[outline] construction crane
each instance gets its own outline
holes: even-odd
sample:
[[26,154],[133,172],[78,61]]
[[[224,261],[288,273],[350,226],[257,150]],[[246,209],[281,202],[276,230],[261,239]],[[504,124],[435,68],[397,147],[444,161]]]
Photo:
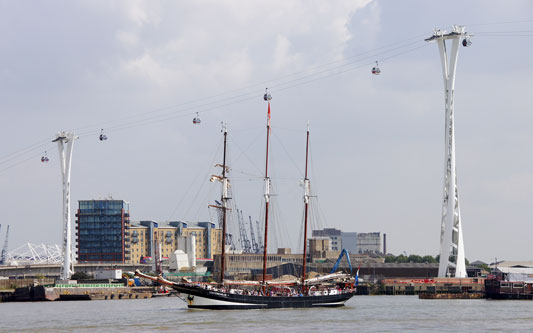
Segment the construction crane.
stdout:
[[254,230],[251,216],[249,216],[250,228],[251,239],[251,243],[252,253],[259,253],[260,251],[258,243],[256,242]]
[[353,274],[353,271],[349,255],[348,251],[345,249],[343,249],[340,254],[333,268],[330,273],[333,274],[338,268],[343,256],[347,256],[346,257],[350,270],[350,274]]
[[244,253],[251,253],[251,248],[250,241],[248,238],[246,230],[246,226],[243,220],[243,216],[242,211],[243,210],[237,211],[237,215],[239,226],[239,239],[241,247],[242,248]]
[[[215,205],[208,205],[208,207],[215,208],[216,210],[217,215],[218,219],[218,225],[221,226],[222,224],[223,217],[222,208],[222,203],[216,200],[215,201]],[[233,235],[230,233],[226,232],[225,243],[225,245],[229,245],[230,246],[230,250],[234,250],[236,249],[235,245],[233,241]],[[227,210],[231,210],[230,208],[226,208]]]
[[259,253],[264,251],[264,246],[261,239],[260,234],[261,236],[261,230],[259,225],[259,221],[256,220],[257,231],[258,237],[258,243]]
[[0,257],[0,265],[4,265],[6,263],[7,259],[8,242],[9,228],[10,227],[8,224],[7,228],[5,240],[4,244]]

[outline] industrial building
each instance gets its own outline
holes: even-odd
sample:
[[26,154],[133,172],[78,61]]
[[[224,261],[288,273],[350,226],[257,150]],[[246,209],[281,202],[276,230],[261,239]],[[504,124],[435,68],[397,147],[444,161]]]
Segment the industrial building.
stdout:
[[357,233],[357,253],[377,253],[375,254],[383,253],[382,241],[381,232],[372,232],[370,233]]
[[340,255],[340,251],[336,250],[332,250],[330,245],[331,239],[327,237],[313,237],[308,240],[309,244],[309,256],[308,261],[312,262],[317,260],[330,259],[335,259]]
[[386,252],[385,234],[378,232],[361,233],[353,232],[346,232],[333,228],[324,228],[324,229],[312,231],[312,238],[316,239],[325,238],[329,238],[329,250],[334,251],[340,251],[345,248],[349,253],[356,254],[363,254],[368,253],[381,254]]
[[[247,275],[251,274],[252,270],[262,271],[263,265],[263,254],[237,253],[226,253],[226,272],[233,276],[238,275]],[[294,263],[302,265],[303,261],[303,257],[302,254],[290,254],[285,253],[284,249],[280,249],[277,254],[267,254],[267,268],[278,266],[287,263]],[[220,254],[216,254],[214,262],[214,275],[217,276],[220,274]]]
[[342,231],[335,228],[325,228],[321,230],[312,230],[312,236],[313,238],[322,237],[326,237],[330,239],[330,250],[337,251],[341,251],[343,247],[342,244]]

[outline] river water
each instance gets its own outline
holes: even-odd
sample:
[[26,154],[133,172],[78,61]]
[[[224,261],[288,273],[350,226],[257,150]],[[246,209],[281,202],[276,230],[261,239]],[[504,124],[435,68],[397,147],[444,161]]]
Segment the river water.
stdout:
[[150,332],[169,331],[192,332],[213,331],[236,332],[277,332],[281,331],[300,332],[319,331],[352,332],[446,331],[455,332],[499,331],[533,331],[533,301],[446,300],[420,300],[415,296],[358,296],[353,298],[341,308],[286,309],[264,310],[230,310],[222,311],[200,310],[189,310],[179,298],[173,296],[149,299],[123,300],[19,303],[0,303],[0,332]]

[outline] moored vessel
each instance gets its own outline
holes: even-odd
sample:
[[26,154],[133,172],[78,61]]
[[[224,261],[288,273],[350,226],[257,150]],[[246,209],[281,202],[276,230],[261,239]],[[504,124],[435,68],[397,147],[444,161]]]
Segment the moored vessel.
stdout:
[[500,275],[495,275],[485,279],[485,294],[487,299],[512,300],[533,300],[533,280],[526,275],[522,276],[516,276],[521,274],[510,274],[506,276]]
[[342,305],[356,294],[355,278],[349,274],[337,273],[306,279],[307,243],[307,224],[310,193],[310,182],[308,176],[309,125],[307,129],[305,175],[303,182],[304,188],[304,233],[303,266],[301,278],[297,278],[289,281],[267,281],[266,276],[267,265],[268,227],[271,181],[268,174],[269,143],[271,124],[270,102],[272,98],[267,89],[263,99],[268,102],[267,130],[265,168],[265,191],[264,195],[265,203],[264,237],[263,248],[263,268],[261,281],[251,281],[229,280],[225,279],[226,226],[229,196],[229,180],[227,176],[229,168],[226,163],[227,127],[223,125],[224,144],[223,163],[216,165],[222,168],[221,176],[215,175],[211,177],[212,181],[219,181],[222,185],[221,205],[216,207],[222,211],[221,264],[219,283],[194,283],[184,279],[179,282],[170,281],[160,276],[154,277],[143,274],[137,271],[136,275],[149,279],[163,285],[167,285],[179,292],[179,297],[186,302],[189,308],[218,309],[254,309],[287,308],[332,307],[344,306]]

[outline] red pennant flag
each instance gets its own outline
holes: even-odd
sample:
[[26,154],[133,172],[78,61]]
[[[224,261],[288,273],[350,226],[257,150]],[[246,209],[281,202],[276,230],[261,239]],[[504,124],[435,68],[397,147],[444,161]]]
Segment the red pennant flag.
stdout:
[[268,126],[270,126],[271,115],[270,106],[270,102],[268,102]]

